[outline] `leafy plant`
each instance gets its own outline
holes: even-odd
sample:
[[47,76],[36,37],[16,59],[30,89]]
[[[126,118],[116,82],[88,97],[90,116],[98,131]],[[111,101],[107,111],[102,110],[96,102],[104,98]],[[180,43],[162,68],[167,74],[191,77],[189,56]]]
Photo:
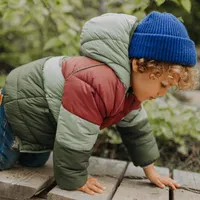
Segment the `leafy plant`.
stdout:
[[200,142],[200,111],[197,107],[180,103],[177,99],[176,99],[169,93],[163,98],[157,99],[153,101],[146,102],[144,105],[146,110],[148,114],[149,120],[155,135],[159,140],[172,141],[177,145],[177,151],[184,155],[189,155],[189,149],[186,138],[189,138],[194,141]]
[[154,10],[168,6],[169,2],[171,2],[168,9],[169,11],[176,5],[177,5],[179,12],[185,9],[189,13],[192,5],[190,0],[175,0],[171,1],[161,0],[136,0],[132,1],[128,0],[103,0],[99,1],[83,0],[57,0],[53,1],[49,0],[21,0],[17,1],[13,0],[0,0],[0,24],[1,28],[0,37],[0,65],[4,68],[10,66],[13,68],[39,58],[47,56],[66,55],[72,56],[79,54],[79,39],[82,26],[88,19],[107,12],[121,12],[134,15],[141,19],[149,12],[153,9]]
[[4,75],[0,75],[0,88],[3,87],[5,80],[6,76]]

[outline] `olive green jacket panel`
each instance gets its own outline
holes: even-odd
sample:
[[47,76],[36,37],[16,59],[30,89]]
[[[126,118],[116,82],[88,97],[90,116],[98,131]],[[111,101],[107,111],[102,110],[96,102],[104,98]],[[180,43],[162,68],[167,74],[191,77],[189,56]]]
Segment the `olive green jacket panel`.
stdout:
[[146,112],[143,107],[142,108],[138,110],[134,110],[127,115],[121,122],[117,124],[117,128],[122,138],[123,142],[127,148],[132,160],[134,164],[134,165],[143,167],[148,165],[154,162],[159,158],[159,152],[156,141],[149,123],[148,118]]
[[[52,149],[54,141],[56,126],[53,119],[46,100],[45,95],[43,83],[43,78],[42,74],[44,63],[50,58],[45,58],[27,64],[22,66],[15,69],[7,76],[4,88],[5,90],[5,112],[10,124],[11,124],[14,132],[18,139],[25,141],[20,143],[22,145],[19,150],[25,151],[22,143],[26,143],[26,150],[28,151],[34,149],[34,145],[37,148],[34,150],[39,150]],[[40,148],[37,147],[40,146]]]

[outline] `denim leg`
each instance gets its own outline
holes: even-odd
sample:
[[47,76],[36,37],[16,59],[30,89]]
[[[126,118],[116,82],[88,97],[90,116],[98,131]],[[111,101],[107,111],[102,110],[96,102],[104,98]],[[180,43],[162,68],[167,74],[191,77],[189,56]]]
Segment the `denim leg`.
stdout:
[[[14,137],[12,129],[6,118],[4,108],[4,102],[2,97],[2,101],[0,103],[0,170],[5,170],[10,168],[14,165],[17,160],[19,156],[19,152],[16,150],[14,150],[10,147],[13,145],[14,141]],[[0,92],[0,96],[4,94],[3,88]]]
[[20,153],[19,162],[21,164],[28,167],[40,167],[44,165],[47,161],[49,158],[51,152],[47,152],[43,153]]

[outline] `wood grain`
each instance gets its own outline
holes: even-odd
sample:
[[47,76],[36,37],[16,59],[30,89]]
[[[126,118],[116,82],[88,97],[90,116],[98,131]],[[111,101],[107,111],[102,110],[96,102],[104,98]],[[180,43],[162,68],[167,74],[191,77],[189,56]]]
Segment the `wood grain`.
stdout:
[[23,200],[28,199],[41,190],[49,186],[54,181],[53,170],[52,155],[49,160],[46,164],[45,166],[38,168],[29,168],[18,165],[14,166],[12,169],[4,171],[0,171],[0,199],[6,198],[14,200]]
[[182,187],[194,189],[199,191],[200,193],[200,174],[198,173],[191,172],[180,170],[174,170],[173,173],[173,177]]
[[[113,200],[164,200],[169,200],[169,190],[167,186],[163,189],[161,189],[150,183],[150,181],[146,178],[142,168],[133,166],[131,162],[128,167],[123,180],[117,190],[113,198]],[[165,168],[156,167],[157,171],[161,174],[165,176],[169,176],[169,169]]]
[[53,189],[53,190],[49,192],[47,200],[93,200],[91,199],[100,200],[110,200],[112,197],[123,175],[127,165],[127,162],[108,159],[99,158],[95,157],[91,157],[90,162],[90,164],[88,170],[89,174],[97,178],[100,183],[106,187],[106,189],[103,194],[96,194],[92,196],[78,191],[71,191],[61,190],[58,186]]
[[199,194],[192,192],[182,189],[176,189],[178,190],[174,191],[174,195],[172,196],[174,196],[173,200],[200,200],[200,194]]
[[174,200],[189,200],[187,199],[192,200],[200,200],[200,174],[198,173],[191,172],[179,170],[174,170],[173,173],[173,178],[181,185],[181,189],[177,189],[177,190],[173,192]]

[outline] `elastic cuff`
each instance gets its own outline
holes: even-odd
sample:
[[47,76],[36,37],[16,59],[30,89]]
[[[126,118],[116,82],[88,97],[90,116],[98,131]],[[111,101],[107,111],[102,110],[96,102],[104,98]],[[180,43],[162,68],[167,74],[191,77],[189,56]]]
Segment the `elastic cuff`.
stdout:
[[150,167],[148,166],[154,165],[154,162],[150,164],[142,167],[144,169]]

